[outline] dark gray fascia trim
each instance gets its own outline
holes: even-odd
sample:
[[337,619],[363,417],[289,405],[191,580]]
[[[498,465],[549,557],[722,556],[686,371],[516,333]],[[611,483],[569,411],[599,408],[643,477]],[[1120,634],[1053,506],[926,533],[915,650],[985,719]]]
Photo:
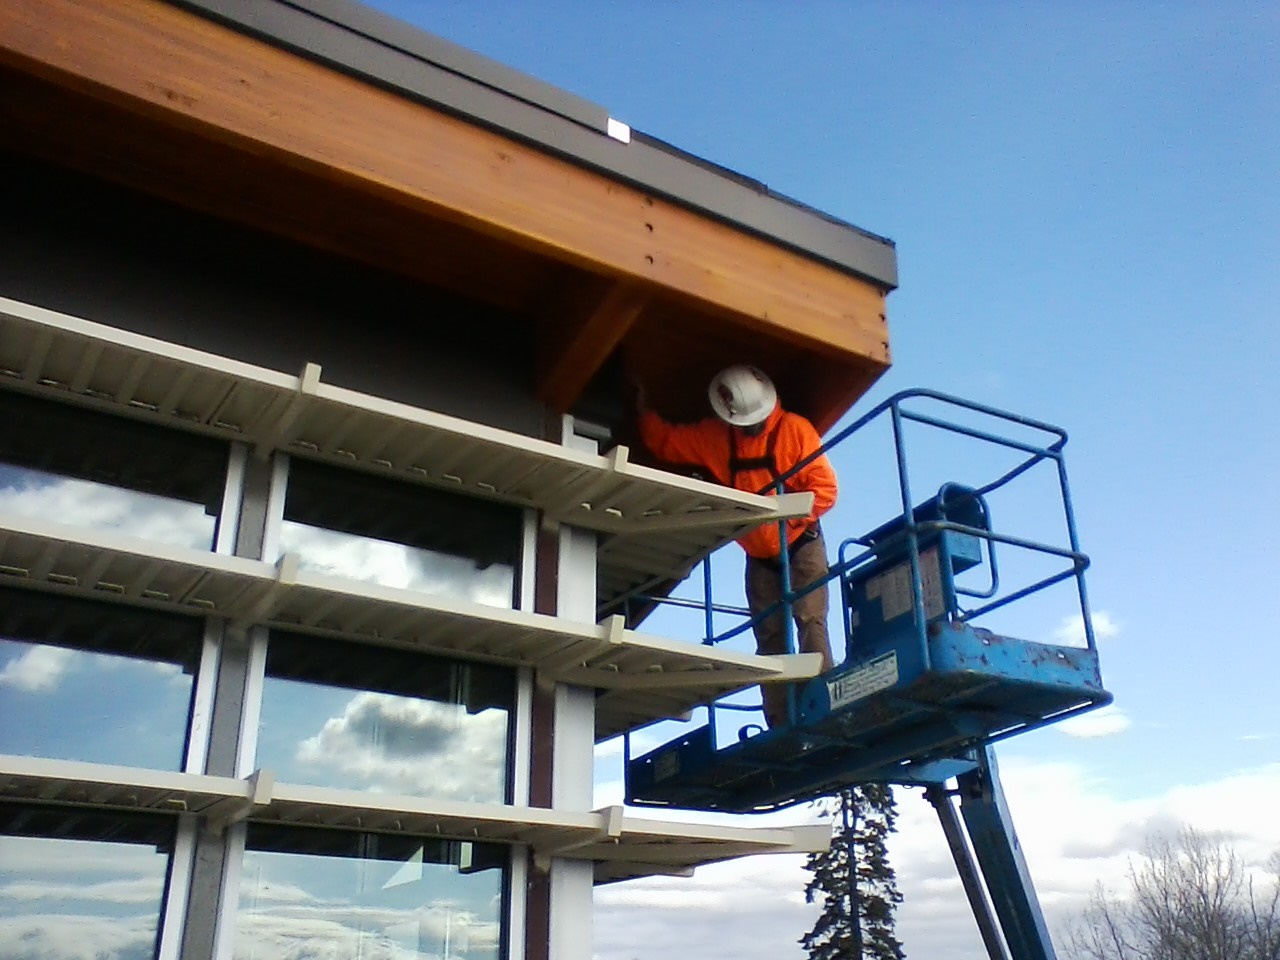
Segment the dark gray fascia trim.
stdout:
[[[378,57],[396,53],[433,65],[459,77],[581,125],[605,132],[609,113],[605,108],[352,0],[169,0],[177,5],[208,15],[276,43],[401,89],[401,78],[393,68],[384,80],[376,70]],[[409,89],[418,98],[434,99],[434,93]]]
[[892,290],[897,284],[896,252],[891,241],[776,193],[759,183],[637,132],[625,144],[608,135],[608,110],[351,0],[167,0],[169,2],[522,141],[785,246]]

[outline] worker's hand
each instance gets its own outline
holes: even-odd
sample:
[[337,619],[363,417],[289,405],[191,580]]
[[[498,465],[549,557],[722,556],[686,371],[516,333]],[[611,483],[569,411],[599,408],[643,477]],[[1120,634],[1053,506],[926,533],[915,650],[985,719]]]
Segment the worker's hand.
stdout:
[[643,385],[637,380],[632,379],[631,383],[634,393],[634,399],[635,409],[640,413],[644,413],[649,409],[647,401],[647,393]]

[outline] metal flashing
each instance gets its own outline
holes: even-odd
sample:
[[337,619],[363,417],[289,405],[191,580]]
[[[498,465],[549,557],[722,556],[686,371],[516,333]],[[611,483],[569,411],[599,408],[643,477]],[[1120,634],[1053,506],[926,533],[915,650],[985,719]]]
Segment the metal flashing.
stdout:
[[613,121],[604,108],[350,0],[166,0],[174,4],[291,51],[520,140],[784,246],[889,289],[897,286],[896,254],[893,242],[769,190],[766,186],[628,128],[627,140],[614,136]]

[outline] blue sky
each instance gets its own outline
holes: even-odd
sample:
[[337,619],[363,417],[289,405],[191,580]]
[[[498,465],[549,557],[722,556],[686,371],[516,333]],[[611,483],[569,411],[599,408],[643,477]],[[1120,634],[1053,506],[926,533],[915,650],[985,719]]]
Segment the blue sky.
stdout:
[[[832,3],[480,3],[377,0],[374,6],[600,104],[614,117],[897,242],[901,287],[888,299],[894,366],[868,400],[908,386],[932,386],[1061,424],[1072,434],[1068,457],[1094,605],[1115,628],[1103,642],[1104,673],[1128,724],[1107,737],[1071,738],[1051,729],[1012,741],[1000,750],[1022,832],[1018,793],[1082,807],[1105,797],[1129,836],[1178,811],[1226,823],[1263,845],[1280,841],[1250,817],[1261,808],[1230,784],[1280,784],[1280,712],[1273,608],[1280,589],[1272,554],[1280,533],[1275,500],[1279,403],[1272,377],[1280,344],[1280,11],[1275,3]],[[1040,875],[1070,873],[1060,851],[1032,864]],[[860,464],[838,464],[847,497],[856,496]],[[1193,793],[1216,811],[1178,804]],[[603,944],[601,957],[627,956]]]

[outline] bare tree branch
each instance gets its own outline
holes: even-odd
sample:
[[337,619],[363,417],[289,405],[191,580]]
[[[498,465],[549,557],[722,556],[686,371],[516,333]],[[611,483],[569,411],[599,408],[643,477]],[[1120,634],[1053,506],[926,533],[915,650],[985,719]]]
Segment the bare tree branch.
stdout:
[[1280,960],[1280,852],[1269,861],[1270,890],[1260,894],[1247,867],[1235,850],[1221,837],[1185,827],[1176,834],[1151,837],[1140,860],[1129,862],[1126,894],[1119,896],[1099,885],[1085,909],[1069,930],[1068,949],[1076,960]]

